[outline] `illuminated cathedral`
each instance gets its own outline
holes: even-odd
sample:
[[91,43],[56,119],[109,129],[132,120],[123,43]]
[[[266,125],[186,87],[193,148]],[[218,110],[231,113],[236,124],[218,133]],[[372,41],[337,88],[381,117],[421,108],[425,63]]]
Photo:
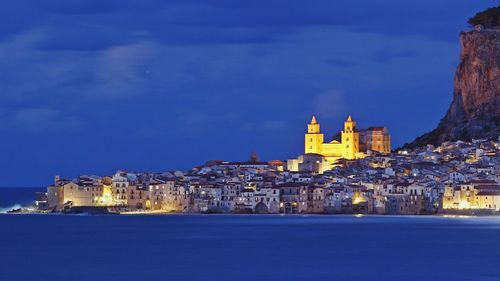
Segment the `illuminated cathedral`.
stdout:
[[356,121],[349,115],[340,134],[339,140],[334,139],[325,143],[325,135],[321,132],[320,125],[317,121],[315,115],[307,126],[307,132],[305,133],[304,154],[295,159],[290,159],[288,162],[289,170],[310,170],[322,173],[325,170],[330,169],[335,166],[337,161],[341,159],[351,160],[365,157],[368,151],[383,153],[391,153],[391,145],[390,136],[386,127],[370,127],[366,129],[358,129]]
[[311,121],[307,126],[307,132],[305,135],[305,154],[312,153],[323,155],[331,160],[342,158],[350,160],[364,157],[365,153],[369,150],[384,153],[390,153],[391,150],[390,137],[386,128],[382,127],[371,127],[367,129],[358,130],[355,122],[350,115],[344,123],[344,128],[341,134],[341,141],[333,140],[329,142],[324,142],[324,134],[321,133],[320,126],[314,115]]

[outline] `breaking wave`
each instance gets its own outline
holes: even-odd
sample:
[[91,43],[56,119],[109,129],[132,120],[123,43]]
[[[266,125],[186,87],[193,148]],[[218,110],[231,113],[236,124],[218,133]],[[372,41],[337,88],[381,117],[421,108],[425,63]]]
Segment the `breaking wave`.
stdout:
[[22,208],[22,205],[20,204],[15,204],[10,207],[0,207],[0,214],[4,214],[8,212],[9,211],[16,209]]

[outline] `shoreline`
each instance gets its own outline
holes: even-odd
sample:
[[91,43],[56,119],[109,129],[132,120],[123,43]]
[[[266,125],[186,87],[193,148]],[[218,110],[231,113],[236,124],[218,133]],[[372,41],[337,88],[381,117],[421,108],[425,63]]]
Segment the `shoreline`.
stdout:
[[344,216],[364,217],[420,217],[424,218],[429,217],[456,218],[481,218],[485,217],[496,218],[500,218],[500,214],[456,212],[428,214],[409,215],[401,214],[380,214],[370,213],[366,214],[360,213],[212,213],[208,212],[206,213],[172,212],[159,210],[157,211],[131,211],[115,212],[111,211],[107,212],[58,212],[36,211],[9,211],[4,213],[0,213],[0,215],[48,215],[79,216],[83,215],[90,216],[108,216],[112,215],[129,216],[165,216],[169,215],[182,216],[246,216],[244,217],[257,216],[261,217],[265,216],[269,217],[273,216],[292,217],[307,216],[324,217],[346,217]]

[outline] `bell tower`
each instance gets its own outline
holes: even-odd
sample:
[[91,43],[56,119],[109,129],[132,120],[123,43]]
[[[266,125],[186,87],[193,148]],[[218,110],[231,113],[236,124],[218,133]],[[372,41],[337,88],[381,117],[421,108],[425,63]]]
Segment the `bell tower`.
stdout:
[[344,129],[342,132],[342,157],[346,159],[355,159],[356,155],[359,151],[359,134],[356,130],[356,122],[352,118],[350,114],[348,118],[344,123]]
[[307,132],[305,135],[305,154],[312,153],[322,154],[321,153],[321,147],[323,143],[324,138],[324,134],[321,134],[320,129],[320,125],[317,121],[315,117],[316,116],[313,116],[311,121],[307,126]]

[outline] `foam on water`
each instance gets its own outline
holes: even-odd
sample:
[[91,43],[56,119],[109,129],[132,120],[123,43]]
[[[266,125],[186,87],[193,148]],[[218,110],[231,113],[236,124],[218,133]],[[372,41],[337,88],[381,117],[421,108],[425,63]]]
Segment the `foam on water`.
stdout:
[[13,206],[9,207],[0,207],[0,214],[4,214],[8,212],[9,211],[16,209],[22,208],[23,207],[19,204],[14,204]]

